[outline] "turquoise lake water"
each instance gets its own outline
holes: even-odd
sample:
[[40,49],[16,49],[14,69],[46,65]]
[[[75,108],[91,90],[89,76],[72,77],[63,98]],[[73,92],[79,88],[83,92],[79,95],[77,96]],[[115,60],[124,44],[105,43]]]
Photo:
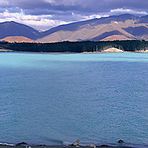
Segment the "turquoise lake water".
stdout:
[[148,143],[148,54],[136,53],[95,54],[44,54],[22,53],[0,53],[0,142],[16,143],[24,141],[33,144],[53,144],[70,143],[79,138],[84,143],[116,143],[118,139],[122,139],[128,143],[134,143],[143,145]]

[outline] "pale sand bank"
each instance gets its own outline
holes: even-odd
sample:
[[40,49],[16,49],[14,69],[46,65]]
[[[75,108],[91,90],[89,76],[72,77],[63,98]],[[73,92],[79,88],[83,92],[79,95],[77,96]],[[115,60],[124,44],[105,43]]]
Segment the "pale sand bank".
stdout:
[[148,49],[144,50],[138,50],[134,52],[141,53],[148,53]]
[[122,50],[117,48],[111,47],[113,48],[109,48],[102,51],[100,52],[107,53],[116,53],[125,52]]
[[5,49],[1,49],[0,47],[0,52],[11,52],[13,50]]
[[89,54],[93,53],[91,54],[100,53],[120,53],[124,52],[124,51],[117,48],[111,47],[113,48],[110,48],[103,50],[91,52],[82,52],[85,54],[89,53]]

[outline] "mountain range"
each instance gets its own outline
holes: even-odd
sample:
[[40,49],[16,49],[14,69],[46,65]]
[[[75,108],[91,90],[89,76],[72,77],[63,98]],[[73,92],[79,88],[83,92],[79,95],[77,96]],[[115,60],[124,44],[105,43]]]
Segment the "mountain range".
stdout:
[[43,32],[40,32],[26,25],[11,21],[12,22],[6,22],[0,23],[0,41],[17,42],[34,42],[49,43],[53,42],[72,41],[83,41],[87,40],[96,41],[102,41],[123,40],[148,40],[148,15],[144,16],[137,16],[129,14],[124,14],[122,15],[105,17],[88,20],[62,25],[55,27]]

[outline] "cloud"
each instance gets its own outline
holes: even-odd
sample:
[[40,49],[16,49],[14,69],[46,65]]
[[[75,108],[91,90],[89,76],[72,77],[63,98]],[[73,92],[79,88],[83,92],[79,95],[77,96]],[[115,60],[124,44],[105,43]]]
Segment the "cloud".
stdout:
[[11,20],[30,25],[36,28],[43,29],[48,29],[54,26],[55,26],[66,23],[72,22],[89,19],[95,18],[99,18],[103,16],[107,16],[110,15],[127,13],[139,15],[147,15],[148,13],[147,7],[148,5],[148,0],[0,0],[0,21],[4,21]]
[[[30,0],[13,0],[13,3],[12,0],[1,0],[0,5],[5,3],[5,7],[18,7],[21,9],[28,11],[33,9],[37,10],[41,9],[43,13],[48,11],[50,12],[51,10],[56,11],[61,11],[66,13],[68,11],[74,11],[78,13],[91,13],[104,12],[108,12],[113,9],[121,8],[130,9],[147,11],[148,1],[146,0],[34,0],[36,1]],[[30,12],[32,12],[31,10]]]
[[144,11],[133,10],[131,9],[117,8],[118,9],[114,9],[109,12],[112,14],[125,14],[125,13],[137,15],[148,15],[148,12]]
[[9,4],[7,0],[1,0],[0,2],[0,6],[8,6],[8,4]]
[[10,12],[7,10],[3,11],[5,12],[0,13],[0,22],[7,21],[13,21],[25,24],[33,27],[39,30],[46,30],[48,28],[52,28],[50,27],[56,26],[61,24],[65,24],[67,22],[57,20],[53,20],[52,17],[52,15],[26,15],[23,11],[22,9],[20,12]]

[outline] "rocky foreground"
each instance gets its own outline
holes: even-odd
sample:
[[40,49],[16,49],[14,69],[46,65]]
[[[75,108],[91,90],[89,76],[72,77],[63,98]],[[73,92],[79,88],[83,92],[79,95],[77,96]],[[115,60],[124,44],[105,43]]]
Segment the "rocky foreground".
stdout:
[[115,144],[109,145],[94,145],[96,144],[85,145],[85,146],[80,144],[80,140],[76,140],[75,142],[69,145],[59,145],[55,146],[57,145],[52,146],[51,144],[51,146],[45,145],[30,145],[24,142],[23,142],[16,144],[12,145],[14,144],[0,144],[0,148],[148,148],[148,145],[136,145],[126,144],[123,140],[119,140],[115,146]]
[[[53,146],[39,145],[20,145],[16,146],[6,145],[0,145],[0,148],[94,148],[90,146],[81,146],[77,147],[73,146]],[[123,146],[115,146],[103,145],[99,145],[101,146],[96,146],[95,148],[138,148],[138,147]]]

